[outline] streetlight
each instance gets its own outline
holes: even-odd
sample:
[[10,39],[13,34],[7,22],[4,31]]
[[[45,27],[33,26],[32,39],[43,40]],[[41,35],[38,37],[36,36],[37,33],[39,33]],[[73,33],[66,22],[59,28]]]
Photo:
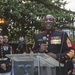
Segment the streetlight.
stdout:
[[4,18],[0,18],[0,24],[4,24],[5,22]]
[[0,34],[1,34],[3,30],[2,26],[3,28],[2,24],[6,23],[5,22],[5,19],[4,18],[0,18]]

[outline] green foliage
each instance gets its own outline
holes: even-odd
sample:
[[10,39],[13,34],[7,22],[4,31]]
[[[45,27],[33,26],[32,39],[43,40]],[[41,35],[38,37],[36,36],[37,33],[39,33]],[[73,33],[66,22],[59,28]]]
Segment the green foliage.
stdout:
[[[44,28],[42,24],[43,24],[42,22],[45,15],[47,14],[51,14],[55,16],[56,18],[60,17],[60,20],[58,21],[63,21],[61,20],[65,17],[68,21],[70,20],[70,16],[71,12],[68,12],[68,14],[66,10],[63,10],[60,8],[63,4],[64,6],[66,2],[62,2],[62,0],[54,0],[54,3],[53,0],[30,0],[30,2],[24,3],[20,2],[17,0],[7,0],[7,2],[1,2],[0,0],[0,17],[4,17],[7,22],[6,25],[8,25],[7,30],[8,28],[8,34],[10,38],[10,42],[12,40],[16,40],[21,36],[29,35],[28,36],[28,37],[33,38],[35,34],[35,32],[34,34],[35,30],[43,30]],[[62,23],[64,22],[59,22],[57,26],[59,27],[63,27],[60,25],[64,24],[63,25],[67,22]]]

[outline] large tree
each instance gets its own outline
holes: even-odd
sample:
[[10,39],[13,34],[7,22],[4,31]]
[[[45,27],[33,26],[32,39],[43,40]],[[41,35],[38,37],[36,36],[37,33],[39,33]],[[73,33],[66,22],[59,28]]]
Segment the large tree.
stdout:
[[[24,0],[26,1],[22,0],[7,0],[4,2],[0,1],[0,17],[4,18],[6,21],[6,22],[3,28],[5,30],[7,27],[8,34],[10,38],[10,40],[17,40],[17,36],[18,37],[26,35],[32,38],[33,38],[34,34],[34,29],[41,30],[39,29],[43,29],[42,24],[41,26],[43,18],[46,14],[50,14],[54,15],[57,19],[57,21],[61,21],[59,22],[57,22],[59,28],[60,27],[61,27],[59,23],[61,22],[61,25],[63,25],[63,24],[68,22],[65,21],[64,23],[62,22],[64,18],[68,21],[70,20],[70,16],[71,12],[73,15],[73,12],[65,10],[66,9],[61,9],[62,5],[64,8],[64,5],[67,3],[62,1],[64,0]],[[2,33],[5,34],[5,33],[6,32]]]

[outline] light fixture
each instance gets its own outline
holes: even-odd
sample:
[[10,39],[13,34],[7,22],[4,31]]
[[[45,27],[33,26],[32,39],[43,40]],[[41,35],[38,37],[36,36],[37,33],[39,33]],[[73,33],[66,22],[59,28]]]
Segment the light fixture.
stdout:
[[5,22],[4,18],[0,18],[0,24],[4,24]]

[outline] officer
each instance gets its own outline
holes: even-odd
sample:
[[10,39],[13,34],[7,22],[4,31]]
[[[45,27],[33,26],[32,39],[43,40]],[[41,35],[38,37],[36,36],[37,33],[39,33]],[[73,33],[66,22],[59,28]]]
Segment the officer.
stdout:
[[9,50],[11,55],[13,52],[14,54],[14,52],[11,45],[9,45],[9,39],[7,35],[4,35],[3,38],[3,47],[5,50]]
[[[46,15],[46,18],[45,16],[44,21],[45,31],[41,33],[36,35],[34,39],[35,40],[33,49],[34,53],[39,53],[37,52],[41,53],[45,53],[49,55],[62,63],[64,63],[65,67],[64,65],[65,69],[63,72],[66,74],[61,73],[61,75],[72,75],[73,65],[72,61],[70,60],[73,58],[74,54],[74,50],[72,49],[72,45],[66,32],[61,31],[57,30],[56,31],[54,27],[55,25],[55,20],[54,16],[50,15]],[[56,74],[59,75],[59,74],[60,73]]]
[[[8,40],[8,37],[6,36],[2,37],[4,36],[0,35],[0,75],[10,75],[11,73],[11,60],[4,55],[9,54],[13,54],[10,52],[12,52],[10,47],[6,44],[5,45],[4,39],[7,38]],[[4,42],[4,43],[3,44],[3,42]]]

